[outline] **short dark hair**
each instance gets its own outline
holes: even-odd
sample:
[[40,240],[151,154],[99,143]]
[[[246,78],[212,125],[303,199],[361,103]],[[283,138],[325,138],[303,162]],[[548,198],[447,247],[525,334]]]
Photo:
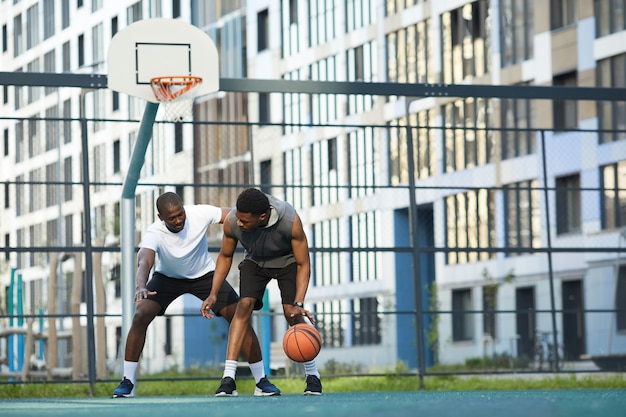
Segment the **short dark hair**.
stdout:
[[157,212],[161,213],[164,208],[168,206],[175,206],[183,204],[181,197],[177,194],[172,192],[167,192],[162,194],[157,198],[156,203]]
[[266,194],[255,188],[248,188],[239,194],[236,204],[237,210],[242,213],[250,213],[255,215],[259,215],[267,212],[270,208],[269,200]]

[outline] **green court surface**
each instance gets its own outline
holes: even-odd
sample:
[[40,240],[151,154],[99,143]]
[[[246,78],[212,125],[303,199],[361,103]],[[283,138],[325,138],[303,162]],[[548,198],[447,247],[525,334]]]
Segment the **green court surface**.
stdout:
[[626,390],[534,390],[530,391],[470,391],[339,393],[326,393],[319,397],[290,394],[277,397],[254,397],[250,395],[228,398],[218,398],[211,396],[144,397],[123,399],[101,398],[86,398],[12,399],[0,401],[0,417],[17,416],[86,416],[90,417],[144,415],[152,417],[215,417],[228,416],[291,417],[312,416],[333,417],[340,416],[363,417],[375,416],[380,417],[390,416],[485,417],[498,416],[515,417],[520,416],[541,417],[545,416],[582,417],[599,416],[603,417],[626,416]]

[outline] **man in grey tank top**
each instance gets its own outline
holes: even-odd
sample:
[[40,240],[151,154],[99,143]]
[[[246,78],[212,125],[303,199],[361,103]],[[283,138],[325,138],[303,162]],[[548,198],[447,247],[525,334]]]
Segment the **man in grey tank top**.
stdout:
[[[203,316],[210,319],[214,317],[212,309],[217,300],[218,289],[229,273],[238,241],[245,250],[245,259],[239,264],[240,278],[240,300],[230,327],[224,374],[220,386],[216,391],[216,396],[237,396],[235,379],[237,360],[246,336],[245,330],[253,312],[263,307],[262,299],[266,288],[271,279],[276,279],[280,290],[284,315],[289,324],[304,323],[306,318],[314,323],[314,318],[310,312],[304,308],[304,302],[310,278],[310,260],[308,242],[299,216],[291,205],[255,188],[248,188],[238,196],[236,207],[231,210],[224,222],[221,250],[217,258],[213,281],[214,289],[202,304],[201,311]],[[304,363],[306,378],[305,395],[322,395],[322,386],[315,359]]]

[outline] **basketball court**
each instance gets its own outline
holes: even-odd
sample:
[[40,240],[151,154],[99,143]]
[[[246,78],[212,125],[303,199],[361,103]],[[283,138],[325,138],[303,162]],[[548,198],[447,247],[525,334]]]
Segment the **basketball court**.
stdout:
[[270,416],[274,417],[315,416],[333,417],[346,416],[370,417],[393,416],[481,417],[486,416],[526,417],[563,416],[571,417],[612,416],[623,415],[626,408],[626,393],[622,390],[534,390],[528,391],[385,392],[365,393],[326,393],[319,397],[289,394],[278,397],[254,397],[250,395],[228,398],[218,398],[211,396],[157,397],[140,397],[125,399],[99,398],[39,399],[21,399],[0,401],[0,416],[87,416],[92,417],[126,415],[148,415],[152,417],[191,416]]

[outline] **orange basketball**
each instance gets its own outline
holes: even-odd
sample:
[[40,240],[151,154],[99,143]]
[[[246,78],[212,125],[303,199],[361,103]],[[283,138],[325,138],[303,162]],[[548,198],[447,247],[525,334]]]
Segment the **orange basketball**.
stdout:
[[283,338],[283,349],[286,355],[292,360],[296,362],[306,362],[315,358],[320,351],[322,343],[321,335],[314,326],[306,323],[299,323],[289,327]]

